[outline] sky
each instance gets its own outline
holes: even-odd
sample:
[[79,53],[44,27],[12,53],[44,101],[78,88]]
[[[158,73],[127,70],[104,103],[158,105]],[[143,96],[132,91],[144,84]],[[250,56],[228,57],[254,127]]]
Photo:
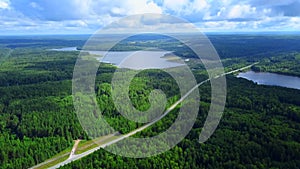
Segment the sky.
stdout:
[[253,32],[280,31],[300,31],[300,0],[0,0],[0,35],[7,35],[32,34],[90,34],[124,17],[136,14],[150,13],[165,14],[175,16],[183,19],[196,25],[199,30],[205,32]]

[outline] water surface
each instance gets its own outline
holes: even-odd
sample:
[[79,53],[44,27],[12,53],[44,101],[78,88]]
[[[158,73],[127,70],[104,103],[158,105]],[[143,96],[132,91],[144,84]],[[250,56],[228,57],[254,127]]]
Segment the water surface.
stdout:
[[77,48],[78,47],[65,47],[65,48],[51,49],[49,50],[56,51],[78,51]]
[[278,86],[296,89],[299,89],[300,91],[300,78],[295,76],[291,76],[273,73],[263,72],[259,72],[249,71],[247,72],[239,73],[237,77],[242,78],[244,78],[252,81],[258,84],[260,84],[272,86]]
[[[180,62],[179,57],[178,56],[178,61],[170,61],[166,58],[162,57],[168,54],[173,52],[169,51],[108,51],[110,52],[104,51],[87,51],[83,50],[82,52],[87,52],[90,54],[94,55],[98,55],[100,56],[96,58],[101,62],[113,64],[121,68],[140,69],[160,69],[176,67],[185,65],[183,61]],[[65,47],[67,48],[56,49],[52,49],[50,50],[59,51],[78,51],[76,47]]]

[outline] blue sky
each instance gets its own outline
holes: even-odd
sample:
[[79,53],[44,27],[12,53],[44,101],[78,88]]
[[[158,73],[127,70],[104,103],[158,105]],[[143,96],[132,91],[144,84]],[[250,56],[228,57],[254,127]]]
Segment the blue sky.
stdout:
[[196,25],[201,31],[208,32],[234,32],[243,31],[247,32],[252,31],[300,31],[300,0],[0,0],[0,26],[1,24],[0,34],[4,35],[11,34],[89,34],[125,16],[136,14],[149,13],[170,14],[184,19]]

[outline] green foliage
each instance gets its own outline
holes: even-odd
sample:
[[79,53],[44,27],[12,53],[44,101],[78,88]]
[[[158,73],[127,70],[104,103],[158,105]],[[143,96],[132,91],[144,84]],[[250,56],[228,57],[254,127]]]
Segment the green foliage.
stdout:
[[253,68],[251,68],[255,71],[267,72],[271,72],[283,74],[290,75],[300,76],[300,53],[286,53],[288,54],[284,54],[277,56],[275,56],[268,58],[265,59],[257,65],[253,66]]
[[[249,81],[228,76],[228,93],[225,112],[217,130],[211,138],[205,143],[199,144],[198,139],[210,105],[210,84],[205,84],[199,88],[201,99],[198,117],[193,128],[185,139],[169,151],[156,156],[142,159],[134,159],[117,156],[109,153],[104,150],[99,150],[91,155],[67,165],[61,168],[228,168],[299,168],[300,136],[300,91],[278,87],[258,86]],[[65,40],[49,39],[4,39],[0,40],[0,152],[0,168],[28,168],[49,158],[72,145],[74,139],[89,139],[80,124],[74,111],[71,83],[72,73],[78,52],[60,52],[44,50],[50,48],[64,46],[82,46],[84,41],[65,38]],[[252,68],[257,70],[299,75],[299,43],[299,37],[267,37],[244,35],[239,37],[230,35],[214,36],[209,36],[222,58],[226,58],[223,62],[227,71],[246,65],[250,62],[260,60],[260,64]],[[152,89],[160,89],[164,91],[170,105],[179,99],[178,87],[175,81],[168,75],[156,70],[150,70],[139,73],[133,80],[130,87],[129,96],[134,106],[140,110],[146,110],[150,107],[149,96]],[[142,125],[124,118],[117,110],[112,100],[110,84],[115,67],[107,64],[100,64],[95,83],[97,96],[96,100],[86,99],[91,101],[101,109],[105,119],[114,129],[123,133],[127,133]],[[113,50],[121,50],[144,49],[150,47],[162,47],[166,50],[174,51],[184,57],[196,57],[185,46],[179,47],[180,43],[165,37],[156,36],[145,38],[134,37],[113,48]],[[135,135],[134,137],[152,137],[164,131],[173,123],[177,116],[179,107],[148,129]],[[203,65],[191,59],[189,63],[198,82],[206,79],[207,75],[203,69]],[[93,112],[86,112],[90,115],[98,115]],[[128,49],[134,40],[135,45]],[[113,131],[104,129],[107,134]],[[100,131],[93,131],[95,135]],[[278,52],[283,53],[279,56]]]
[[36,164],[44,161],[50,157],[53,156],[61,151],[66,147],[71,146],[72,142],[68,141],[61,137],[53,137],[37,138],[33,138],[25,137],[21,139],[16,137],[17,136],[9,134],[5,132],[0,135],[0,148],[1,146],[0,155],[0,164],[1,168],[11,168],[9,169],[18,168],[27,168]]
[[[77,118],[74,113],[71,94],[71,83],[72,73],[76,57],[76,53],[66,53],[49,51],[37,49],[28,49],[18,48],[11,51],[10,54],[3,59],[0,68],[0,129],[0,168],[28,168],[47,159],[68,147],[72,145],[73,139],[82,138],[87,138],[79,123]],[[8,52],[4,50],[3,53]]]
[[[300,145],[300,126],[299,115],[300,103],[289,100],[284,98],[294,97],[295,101],[300,99],[300,91],[296,90],[277,87],[258,86],[249,81],[228,76],[228,94],[227,107],[218,128],[210,139],[206,142],[202,144],[198,143],[198,138],[209,108],[209,103],[201,103],[201,105],[197,120],[192,130],[186,138],[171,150],[157,156],[140,159],[134,159],[117,156],[103,150],[99,150],[91,155],[67,165],[61,168],[84,168],[88,166],[90,168],[293,168],[297,169],[300,163],[299,159]],[[173,112],[150,128],[140,133],[136,137],[150,137],[164,131],[170,124],[177,113]],[[201,91],[206,91],[208,84],[200,87]],[[203,100],[210,100],[208,98]]]

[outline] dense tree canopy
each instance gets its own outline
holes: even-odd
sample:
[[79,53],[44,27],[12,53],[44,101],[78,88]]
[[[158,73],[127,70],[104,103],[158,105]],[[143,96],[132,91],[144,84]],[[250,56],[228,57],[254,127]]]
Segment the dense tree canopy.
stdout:
[[[246,80],[227,75],[228,92],[225,110],[221,122],[212,137],[206,143],[198,144],[198,139],[210,105],[210,84],[206,83],[199,88],[201,98],[197,120],[187,137],[171,150],[157,156],[141,159],[132,159],[119,156],[100,150],[82,159],[67,165],[61,168],[300,168],[300,91],[292,89],[259,85]],[[51,51],[46,49],[64,46],[82,46],[84,41],[82,37],[78,40],[72,40],[64,37],[64,40],[26,39],[0,39],[0,168],[28,168],[43,161],[72,146],[73,140],[78,138],[88,140],[91,133],[86,133],[82,128],[74,111],[72,91],[72,73],[79,51],[65,52]],[[255,61],[261,62],[251,69],[260,71],[269,71],[290,74],[299,76],[299,56],[298,37],[266,37],[245,35],[240,37],[225,36],[209,36],[220,55],[226,71],[242,67]],[[150,107],[149,96],[153,89],[160,89],[165,92],[168,100],[167,106],[178,100],[179,96],[177,84],[171,76],[158,70],[147,70],[139,73],[131,82],[130,90],[128,94],[135,108],[142,110],[146,110]],[[98,70],[95,84],[96,102],[108,123],[116,130],[122,133],[127,133],[144,124],[130,121],[119,114],[112,100],[110,84],[115,67],[109,64],[101,64]],[[133,49],[142,49],[149,46],[160,47],[171,51],[179,43],[164,37],[155,36],[154,39],[134,37],[130,40],[122,42],[122,45],[117,46],[112,50],[126,50],[130,41],[135,41],[137,45]],[[152,137],[166,130],[173,123],[177,116],[179,107],[173,111],[154,125],[147,129],[133,136],[135,137]],[[198,82],[208,78],[202,64],[197,62],[191,58],[189,64]],[[186,49],[176,48],[175,53],[189,57],[193,56]],[[235,45],[241,41],[248,45],[236,49]],[[106,134],[113,132],[107,129]]]

